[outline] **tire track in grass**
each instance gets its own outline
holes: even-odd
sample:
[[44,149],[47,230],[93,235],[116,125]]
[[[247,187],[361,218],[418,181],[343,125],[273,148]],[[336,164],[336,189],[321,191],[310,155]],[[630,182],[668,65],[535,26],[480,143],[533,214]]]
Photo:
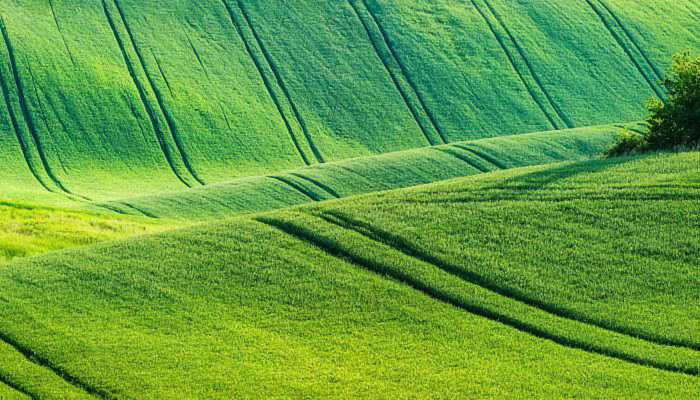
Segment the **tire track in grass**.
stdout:
[[509,167],[501,162],[497,159],[482,151],[468,146],[468,145],[459,144],[455,144],[455,147],[459,148],[465,151],[469,152],[495,166],[499,169],[509,169]]
[[14,382],[9,378],[0,373],[0,384],[4,384],[4,385],[21,394],[33,400],[37,400],[39,398],[23,388],[21,384]]
[[0,67],[0,86],[2,90],[3,98],[7,108],[9,117],[16,137],[19,143],[22,154],[30,172],[37,182],[48,192],[54,192],[43,179],[42,179],[34,162],[33,156],[29,147],[29,140],[25,138],[21,132],[20,126],[12,104],[8,85],[2,67]]
[[[254,220],[289,235],[320,249],[330,255],[348,262],[358,267],[383,277],[387,277],[411,288],[433,299],[471,314],[485,318],[498,324],[504,325],[534,337],[552,342],[565,347],[583,351],[590,354],[607,357],[642,366],[669,372],[679,373],[696,377],[700,372],[695,368],[680,367],[672,364],[659,361],[646,359],[626,352],[602,346],[597,343],[581,341],[559,334],[554,333],[534,324],[520,319],[486,306],[471,302],[459,296],[434,287],[420,279],[388,265],[345,249],[343,244],[334,239],[322,236],[313,230],[285,220],[262,216]],[[331,223],[345,230],[344,226]]]
[[4,19],[0,17],[0,29],[5,46],[8,52],[10,67],[17,93],[20,109],[34,145],[44,170],[51,181],[64,193],[70,195],[76,195],[67,189],[54,173],[42,144],[35,122],[29,108],[28,102],[25,94],[26,90],[20,74],[13,45],[6,25]]
[[311,161],[303,150],[296,135],[289,119],[285,112],[280,100],[273,87],[272,81],[268,77],[259,58],[255,54],[252,44],[248,41],[243,32],[242,24],[238,19],[232,8],[226,0],[221,1],[228,14],[230,21],[243,44],[249,57],[253,62],[270,98],[273,102],[284,123],[291,140],[298,153],[306,165],[311,165]]
[[[54,375],[69,385],[78,390],[103,400],[117,400],[110,393],[81,379],[76,376],[69,373],[66,369],[55,364],[42,355],[35,352],[30,348],[14,340],[4,332],[0,332],[0,341],[16,351],[23,356],[26,361],[37,366],[49,371]],[[37,398],[31,394],[30,397]]]
[[281,176],[268,176],[268,178],[276,181],[280,182],[286,186],[290,187],[315,202],[318,202],[324,200],[318,196],[314,193],[308,190],[302,186],[291,180],[285,177]]
[[471,167],[482,173],[492,172],[491,171],[479,165],[472,160],[465,156],[457,152],[453,149],[447,148],[435,147],[434,150],[443,153],[460,160],[467,164]]
[[[353,0],[347,0],[353,13],[360,22],[378,58],[391,79],[394,85],[425,138],[431,146],[440,142],[447,143],[446,138],[432,118],[414,86],[410,83],[402,65],[387,41],[386,35],[382,32],[383,28],[378,23],[363,1]],[[362,5],[364,13],[359,12],[358,4]],[[379,33],[373,34],[372,25]],[[377,37],[381,40],[382,46],[378,42]],[[364,17],[365,12],[370,19]]]
[[176,149],[186,169],[196,182],[202,185],[206,184],[196,171],[190,160],[188,155],[185,150],[184,145],[178,131],[174,118],[171,114],[159,89],[148,70],[146,62],[141,50],[135,41],[135,37],[119,0],[112,0],[117,10],[128,36],[130,42],[148,82],[151,90],[155,96],[158,107],[164,117],[172,139],[175,144]]
[[[546,89],[542,81],[535,71],[524,50],[498,13],[495,10],[487,0],[469,0],[499,44],[506,57],[520,80],[526,88],[528,93],[554,129],[558,130],[564,127],[570,128],[575,127],[573,123],[563,112]],[[495,23],[489,18],[486,12],[476,1],[482,1],[491,15]],[[505,40],[509,41],[515,50],[513,53],[509,48]],[[505,36],[496,28],[496,24],[505,32]],[[517,62],[516,53],[519,58],[523,67]]]
[[[261,63],[258,57],[254,56],[253,47],[247,40],[243,33],[242,24],[245,24],[252,36],[263,57],[268,68],[272,73],[276,83],[290,108],[294,117],[301,129],[303,135],[317,162],[324,164],[325,160],[309,132],[305,121],[291,95],[279,69],[257,31],[244,4],[239,0],[222,0],[228,11],[230,17],[237,27],[237,31],[249,50],[249,55],[256,60],[260,75],[264,75]],[[230,6],[229,2],[234,2],[242,18],[242,22],[236,22],[235,14]],[[297,147],[308,165],[311,163],[298,145]],[[293,131],[289,133],[294,137]]]
[[641,55],[646,63],[647,63],[654,73],[656,77],[658,82],[660,82],[664,80],[663,74],[657,66],[655,65],[631,32],[619,17],[612,9],[605,0],[597,0],[606,10],[613,18],[633,45]]
[[[372,240],[383,244],[397,251],[431,265],[472,284],[479,286],[493,293],[537,309],[557,317],[591,326],[616,334],[662,346],[668,346],[688,349],[694,351],[700,351],[700,345],[679,341],[641,332],[635,332],[625,328],[621,328],[594,319],[579,315],[568,310],[530,297],[516,290],[501,287],[491,280],[471,271],[467,271],[460,267],[449,263],[421,249],[402,237],[367,223],[353,219],[339,212],[326,211],[319,217],[326,221],[342,228],[351,230]],[[694,375],[700,374],[700,371],[694,371]]]
[[[666,96],[654,81],[655,68],[651,62],[632,37],[627,30],[607,6],[603,2],[596,0],[585,0],[586,2],[594,12],[621,49],[622,49],[633,64],[639,73],[659,99],[665,102]],[[641,58],[634,55],[634,50],[640,53]],[[617,25],[618,29],[623,33],[618,32],[612,25]],[[625,37],[632,45],[628,45],[625,41]],[[606,10],[608,14],[608,19],[605,15]]]
[[154,108],[149,100],[146,87],[141,81],[137,74],[136,69],[128,54],[127,47],[119,32],[116,22],[108,5],[107,0],[102,0],[103,10],[109,26],[118,45],[121,54],[130,76],[137,90],[137,92],[151,124],[160,148],[170,168],[174,174],[186,187],[191,188],[192,186],[176,165],[174,157],[165,137],[161,124]]
[[164,72],[159,59],[152,50],[151,54],[153,58],[154,59],[159,73],[165,83],[169,93],[170,93],[171,97],[174,97],[174,93],[171,86],[169,81]]
[[319,181],[313,178],[304,175],[300,173],[291,172],[289,175],[294,176],[298,178],[308,182],[326,192],[332,196],[336,198],[340,198],[341,197],[335,190]]
[[65,35],[62,29],[58,19],[57,14],[55,9],[54,0],[49,0],[50,7],[52,16],[58,31],[61,37],[62,42],[69,57],[73,66],[78,66],[75,58],[67,43]]

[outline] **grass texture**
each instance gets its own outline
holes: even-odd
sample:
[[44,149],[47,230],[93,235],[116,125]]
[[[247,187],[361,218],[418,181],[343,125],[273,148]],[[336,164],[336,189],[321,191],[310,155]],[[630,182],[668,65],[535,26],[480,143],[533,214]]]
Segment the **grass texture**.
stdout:
[[345,398],[349,396],[513,398],[532,397],[635,398],[693,398],[700,393],[699,311],[697,307],[700,182],[698,152],[557,164],[501,171],[413,188],[355,197],[78,249],[14,262],[0,269],[3,306],[0,310],[4,356],[0,371],[2,382],[37,398],[64,398],[69,393],[100,398],[216,398],[272,396]]

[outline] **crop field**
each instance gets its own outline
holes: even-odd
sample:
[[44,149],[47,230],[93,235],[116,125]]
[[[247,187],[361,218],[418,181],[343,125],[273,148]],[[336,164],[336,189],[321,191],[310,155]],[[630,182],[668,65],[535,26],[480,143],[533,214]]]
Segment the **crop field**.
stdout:
[[647,101],[673,105],[674,91],[667,85],[674,53],[700,53],[700,2],[690,0],[0,0],[0,399],[226,399],[237,398],[700,399],[700,152],[695,148],[611,157],[622,136],[650,132]]

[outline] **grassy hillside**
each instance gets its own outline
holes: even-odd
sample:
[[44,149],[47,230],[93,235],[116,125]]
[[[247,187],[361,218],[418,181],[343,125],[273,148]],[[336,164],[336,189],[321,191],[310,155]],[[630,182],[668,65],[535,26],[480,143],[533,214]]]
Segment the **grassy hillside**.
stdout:
[[[700,49],[700,30],[692,19],[698,8],[693,1],[623,0],[497,2],[444,0],[430,1],[380,0],[320,1],[240,0],[163,1],[151,0],[4,0],[0,6],[1,31],[0,56],[0,174],[3,194],[30,186],[96,200],[151,195],[244,177],[269,174],[318,163],[491,136],[636,120],[643,116],[643,100],[657,92],[655,80],[668,68],[669,55],[680,48]],[[665,26],[655,23],[661,12]]]
[[0,269],[2,300],[2,359],[0,381],[21,393],[42,398],[65,398],[70,393],[106,398],[216,398],[274,396],[311,397],[369,397],[381,393],[387,397],[598,398],[694,398],[700,394],[700,311],[697,306],[700,198],[699,153],[688,153],[558,164],[495,172],[421,187],[346,199],[75,250],[14,262]]
[[100,206],[128,214],[162,218],[200,220],[248,212],[257,212],[366,193],[400,188],[503,169],[556,162],[589,159],[603,154],[611,145],[620,132],[617,126],[601,126],[559,131],[507,136],[404,151],[323,164],[266,176],[245,178],[186,191],[181,191],[150,196],[114,200]]

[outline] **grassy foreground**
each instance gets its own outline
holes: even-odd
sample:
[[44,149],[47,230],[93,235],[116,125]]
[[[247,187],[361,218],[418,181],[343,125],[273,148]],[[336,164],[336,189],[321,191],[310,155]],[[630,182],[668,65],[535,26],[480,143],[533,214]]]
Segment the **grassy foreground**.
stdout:
[[259,215],[12,262],[0,270],[0,294],[1,348],[0,381],[19,394],[41,397],[155,398],[306,397],[370,397],[380,393],[388,397],[557,398],[693,398],[700,395],[700,310],[697,305],[700,209],[700,153],[687,153],[559,164],[496,172],[416,188],[352,198]]

